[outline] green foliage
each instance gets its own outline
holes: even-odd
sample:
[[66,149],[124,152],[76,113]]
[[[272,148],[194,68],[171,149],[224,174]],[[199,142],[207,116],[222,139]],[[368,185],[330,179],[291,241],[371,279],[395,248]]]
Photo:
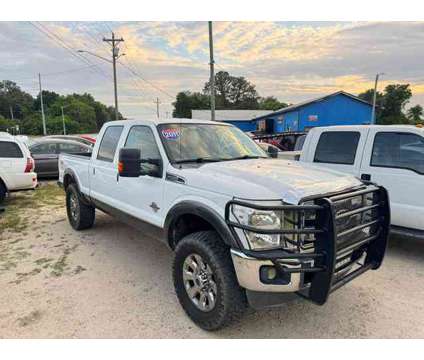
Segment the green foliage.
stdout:
[[191,118],[191,109],[201,109],[205,110],[210,108],[210,99],[207,95],[197,92],[192,93],[188,91],[177,93],[176,100],[173,104],[174,106],[173,117],[178,118]]
[[288,105],[287,103],[281,102],[276,98],[272,96],[268,96],[270,97],[260,98],[259,101],[259,109],[264,110],[270,110],[274,111],[287,107]]
[[[404,113],[405,106],[409,101],[412,96],[412,92],[408,84],[390,84],[385,88],[383,93],[377,92],[376,105],[376,122],[379,124],[406,124],[415,123],[415,120],[411,119],[410,115],[406,116]],[[373,102],[374,89],[370,89],[358,95],[362,99],[371,103]]]
[[[221,71],[215,74],[216,109],[258,109],[258,101],[259,97],[255,89],[255,85],[252,84],[243,77],[236,77],[231,75],[225,71]],[[210,80],[205,85],[203,91],[204,95],[210,95],[211,89]]]
[[27,93],[22,91],[14,82],[8,80],[0,81],[0,115],[6,118],[11,118],[13,112],[13,119],[22,119],[27,113],[32,111],[33,99],[31,95]]
[[423,111],[423,107],[420,105],[415,105],[408,110],[407,115],[408,118],[412,123],[417,124],[422,122]]
[[[257,93],[254,85],[249,82],[243,77],[239,77],[231,76],[228,72],[220,71],[215,76],[215,90],[216,94],[215,101],[216,110],[225,109],[252,109],[275,110],[288,106],[287,104],[279,101],[274,97],[261,98]],[[191,110],[205,110],[210,109],[210,95],[211,87],[210,82],[206,82],[204,87],[203,92],[196,92],[184,91],[177,94],[176,100],[173,104],[174,106],[173,117],[182,118],[191,118]]]
[[[64,96],[52,91],[43,90],[43,102],[46,119],[47,134],[63,134],[62,107],[64,114],[67,133],[71,134],[80,133],[88,133],[97,132],[104,123],[115,119],[115,112],[114,107],[109,107],[95,100],[93,96],[87,93],[81,94],[74,94]],[[42,135],[43,129],[42,125],[40,95],[34,99],[31,95],[24,92],[14,82],[6,80],[0,83],[0,132],[19,124],[21,133],[29,135]],[[11,108],[13,113],[15,121],[7,120],[11,118]],[[119,113],[119,119],[123,119],[122,115]]]

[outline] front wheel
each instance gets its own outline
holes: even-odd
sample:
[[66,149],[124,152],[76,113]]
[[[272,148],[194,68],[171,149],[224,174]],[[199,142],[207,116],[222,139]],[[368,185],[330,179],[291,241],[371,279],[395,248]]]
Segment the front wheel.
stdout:
[[87,229],[92,227],[95,219],[95,208],[85,203],[82,198],[77,188],[74,184],[70,184],[66,190],[66,203],[68,219],[72,227],[76,230],[80,230]]
[[210,331],[219,329],[234,321],[242,315],[246,307],[247,302],[244,290],[239,287],[230,255],[230,250],[214,231],[203,231],[187,235],[177,244],[173,266],[173,275],[175,290],[180,303],[187,314],[197,325],[206,330]]

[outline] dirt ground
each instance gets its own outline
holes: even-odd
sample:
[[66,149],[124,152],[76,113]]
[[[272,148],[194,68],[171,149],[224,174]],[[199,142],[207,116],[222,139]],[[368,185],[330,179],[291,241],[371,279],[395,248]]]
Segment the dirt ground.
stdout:
[[424,243],[403,239],[392,239],[385,262],[379,271],[369,272],[334,293],[324,306],[317,306],[299,298],[288,301],[283,307],[259,312],[249,311],[240,322],[219,332],[209,333],[198,328],[186,317],[174,293],[171,277],[172,252],[165,246],[100,212],[96,213],[96,223],[92,229],[76,233],[67,222],[64,204],[64,193],[52,182],[43,184],[36,192],[14,194],[7,202],[7,209],[0,217],[0,338],[341,338],[424,338]]

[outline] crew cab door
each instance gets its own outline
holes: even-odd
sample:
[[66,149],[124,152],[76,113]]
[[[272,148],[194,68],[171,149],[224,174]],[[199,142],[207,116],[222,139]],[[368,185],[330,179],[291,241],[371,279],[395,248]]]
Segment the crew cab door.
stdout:
[[363,128],[356,129],[318,130],[314,131],[313,138],[309,141],[306,157],[308,162],[311,162],[317,165],[347,173],[359,177],[361,163],[362,159],[363,151],[369,129]]
[[100,141],[98,149],[93,155],[90,166],[90,196],[99,201],[109,206],[119,208],[116,200],[117,192],[116,184],[117,184],[118,171],[117,167],[118,157],[118,146],[124,126],[120,125],[111,125],[106,128]]
[[[119,177],[117,187],[118,191],[117,195],[123,211],[144,221],[161,227],[162,222],[163,206],[164,172],[162,169],[160,176],[143,175],[136,178]],[[141,150],[141,160],[153,159],[163,163],[158,144],[158,140],[149,126],[143,125],[133,125],[128,131],[123,147],[130,148],[137,148]],[[140,167],[153,166],[152,164],[147,164],[142,162]]]
[[422,189],[424,182],[424,140],[423,133],[417,128],[412,128],[405,130],[388,129],[371,129],[368,138],[361,169],[361,174],[370,176],[371,181],[383,186],[388,190],[391,204],[391,219],[392,225],[424,230],[424,197],[422,193]]

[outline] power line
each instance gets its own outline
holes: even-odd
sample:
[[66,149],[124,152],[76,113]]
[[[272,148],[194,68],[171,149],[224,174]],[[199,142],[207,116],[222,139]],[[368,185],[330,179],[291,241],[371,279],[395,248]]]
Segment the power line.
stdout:
[[69,52],[73,57],[93,67],[92,71],[97,70],[95,72],[109,79],[109,76],[105,74],[101,68],[97,65],[91,62],[86,58],[80,54],[77,53],[75,49],[68,45],[60,37],[53,33],[46,27],[40,24],[39,23],[37,27],[36,23],[30,22],[31,25],[35,27],[35,28],[46,36],[53,41],[53,42]]

